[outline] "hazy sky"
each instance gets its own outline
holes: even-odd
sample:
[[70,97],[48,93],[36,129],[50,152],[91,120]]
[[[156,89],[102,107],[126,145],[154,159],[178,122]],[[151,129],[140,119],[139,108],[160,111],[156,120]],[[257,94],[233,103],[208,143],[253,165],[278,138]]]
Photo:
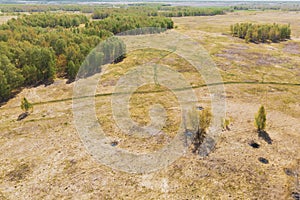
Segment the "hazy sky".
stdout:
[[246,1],[250,2],[257,1],[255,2],[261,1],[259,2],[268,1],[266,2],[274,1],[278,2],[279,1],[281,2],[296,1],[300,2],[300,0],[124,0],[126,1],[118,0],[78,0],[80,1],[76,0],[0,0],[0,2],[20,2],[18,3],[25,2],[48,2],[75,2],[73,3],[80,2],[199,2],[216,1],[220,2],[225,1],[225,2],[232,1]]

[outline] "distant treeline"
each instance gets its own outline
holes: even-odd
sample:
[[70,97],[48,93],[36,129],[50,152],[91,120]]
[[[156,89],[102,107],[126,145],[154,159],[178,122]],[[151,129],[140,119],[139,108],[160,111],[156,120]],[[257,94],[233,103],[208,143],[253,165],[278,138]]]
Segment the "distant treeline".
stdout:
[[92,5],[94,6],[86,5],[75,5],[77,4],[72,5],[60,4],[62,5],[37,4],[33,5],[29,4],[0,4],[0,8],[1,12],[8,13],[28,12],[32,13],[35,12],[50,12],[63,11],[76,12],[91,13],[97,8],[103,7],[107,7],[108,6],[100,5]]
[[246,3],[239,5],[233,6],[231,7],[235,10],[274,10],[293,11],[300,11],[300,3],[295,1],[294,2],[290,1],[291,2],[268,2],[256,2]]
[[[0,26],[0,102],[7,100],[13,93],[26,86],[35,86],[41,84],[48,84],[52,83],[55,77],[65,77],[72,81],[74,80],[81,65],[85,65],[85,71],[80,73],[83,76],[88,76],[101,71],[99,67],[102,64],[121,61],[125,55],[126,51],[126,47],[124,43],[116,37],[110,37],[115,34],[135,28],[139,28],[153,26],[160,28],[173,28],[173,23],[171,19],[162,17],[151,17],[127,16],[109,17],[102,21],[88,22],[87,16],[74,14],[56,14],[42,13],[37,14],[21,16],[16,19],[11,19],[7,23]],[[101,41],[101,45],[95,50],[90,53]],[[91,55],[86,60],[87,54]]]
[[121,9],[115,8],[98,9],[93,12],[92,18],[95,19],[104,19],[109,16],[113,15],[117,15],[127,13],[135,14],[140,15],[155,16],[174,17],[195,16],[205,16],[222,15],[226,13],[224,12],[230,11],[232,10],[226,7],[218,8],[220,7],[209,7],[205,8],[195,7],[171,6],[150,6],[148,7],[130,7],[125,9]]
[[226,13],[224,12],[227,12],[232,11],[229,8],[225,7],[164,7],[163,10],[159,11],[158,14],[163,16],[170,17],[175,17],[194,16],[207,16],[222,15]]
[[263,42],[261,43],[270,42],[275,42],[282,41],[288,39],[290,39],[291,35],[291,30],[290,25],[282,25],[274,23],[275,24],[262,24],[242,23],[238,23],[230,26],[232,36],[237,37],[244,39],[245,39],[246,42],[252,42],[256,43]]
[[141,15],[156,16],[174,17],[193,16],[204,16],[221,15],[226,12],[233,11],[233,9],[229,7],[201,7],[179,6],[171,6],[168,4],[150,4],[136,3],[138,4],[118,5],[117,4],[117,8],[110,5],[69,5],[65,4],[57,5],[45,5],[41,4],[37,5],[28,5],[30,4],[22,5],[14,4],[8,5],[4,4],[0,5],[0,10],[4,13],[37,12],[48,12],[67,11],[72,12],[93,13],[93,19],[103,19],[107,17],[112,14],[124,14],[133,13]]
[[[39,14],[25,15],[20,18],[16,18],[18,19],[12,23],[17,26],[22,25],[22,26],[39,27],[45,28],[48,27],[53,28],[59,26],[66,28],[74,27],[78,27],[80,24],[84,24],[88,22],[89,20],[86,16],[82,15],[76,15],[74,14],[70,15],[66,15],[50,14],[43,13]],[[9,24],[13,21],[11,21],[7,23]]]

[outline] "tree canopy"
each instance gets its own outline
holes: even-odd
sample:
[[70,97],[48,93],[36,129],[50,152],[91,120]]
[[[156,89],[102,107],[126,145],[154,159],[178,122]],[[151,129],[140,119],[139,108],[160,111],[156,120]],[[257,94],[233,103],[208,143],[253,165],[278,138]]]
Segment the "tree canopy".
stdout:
[[[158,30],[163,31],[167,29],[173,28],[173,22],[170,18],[162,17],[140,16],[133,14],[113,16],[108,17],[103,20],[90,22],[88,18],[84,15],[79,14],[43,13],[24,15],[20,16],[16,19],[11,19],[5,24],[0,25],[0,102],[7,100],[11,95],[14,90],[16,92],[23,87],[52,83],[55,77],[66,77],[70,81],[74,81],[81,65],[86,66],[84,71],[81,75],[85,77],[100,72],[101,68],[99,66],[113,62],[119,62],[124,58],[126,51],[125,43],[116,37],[111,37],[116,34],[136,28],[151,27],[163,28]],[[152,33],[150,28],[149,31],[134,32],[137,34]]]

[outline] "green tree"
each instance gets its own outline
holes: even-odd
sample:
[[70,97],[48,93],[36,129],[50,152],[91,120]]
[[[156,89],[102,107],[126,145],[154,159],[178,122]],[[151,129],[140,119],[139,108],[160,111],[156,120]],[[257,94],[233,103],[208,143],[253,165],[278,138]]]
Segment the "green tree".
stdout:
[[65,53],[65,49],[67,45],[65,40],[63,39],[58,39],[55,43],[54,49],[57,56],[58,55]]
[[48,82],[52,82],[55,76],[56,69],[55,66],[55,57],[53,51],[50,50],[46,48],[42,48],[40,51],[40,70],[43,76],[43,80]]
[[33,105],[24,97],[21,102],[21,108],[24,112],[28,112],[31,108],[31,112],[33,109]]
[[80,25],[80,21],[78,17],[74,17],[72,20],[72,24],[71,22],[72,26],[78,27]]
[[252,31],[250,30],[248,30],[246,36],[245,35],[245,40],[248,44],[251,40],[252,36],[250,35],[252,35]]
[[255,117],[255,126],[257,127],[257,131],[260,132],[265,130],[266,124],[266,112],[264,106],[261,106],[258,111],[258,112]]
[[1,69],[0,71],[0,102],[3,101],[7,100],[9,98],[10,92],[10,88],[9,84],[8,84],[5,76],[3,71]]
[[76,77],[78,70],[78,66],[77,68],[73,61],[69,61],[67,67],[67,74],[68,78],[70,81],[74,81]]
[[28,85],[33,85],[37,83],[38,81],[38,74],[37,70],[38,71],[36,67],[34,66],[25,65],[22,70],[22,73],[25,79],[25,83]]
[[15,89],[22,85],[24,81],[24,79],[21,73],[21,70],[20,70],[13,65],[10,61],[6,55],[1,55],[0,58],[0,70],[2,70],[3,71],[6,78],[7,84],[11,86],[10,87],[11,89]]

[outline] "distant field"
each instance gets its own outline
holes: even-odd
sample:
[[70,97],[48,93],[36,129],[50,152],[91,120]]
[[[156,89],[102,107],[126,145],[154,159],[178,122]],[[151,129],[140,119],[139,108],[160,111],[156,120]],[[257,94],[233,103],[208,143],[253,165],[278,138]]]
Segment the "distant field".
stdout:
[[292,36],[296,37],[300,37],[300,29],[299,20],[300,12],[282,11],[237,11],[239,12],[228,13],[225,15],[216,16],[208,17],[204,16],[196,17],[172,18],[175,22],[181,29],[192,30],[197,30],[206,31],[210,33],[217,33],[224,34],[229,33],[229,26],[232,24],[241,22],[272,23],[276,22],[277,23],[283,23],[287,24],[290,23],[292,28]]
[[[300,25],[298,20],[300,17],[300,12],[264,11],[242,11],[226,14],[228,15],[205,17],[195,17],[173,18],[178,31],[186,34],[200,43],[208,51],[220,70],[224,81],[251,82],[259,82],[300,83]],[[268,23],[275,23],[291,24],[292,32],[292,38],[291,40],[278,43],[262,44],[245,43],[243,39],[233,38],[230,34],[230,25],[239,22]],[[282,111],[299,117],[300,107],[296,102],[300,98],[299,93],[295,92],[297,89],[293,87],[271,86],[252,86],[252,89],[241,89],[245,86],[236,85],[231,87],[230,92],[234,93],[238,91],[242,99],[244,95],[254,95],[253,97],[270,95],[268,99],[270,108]],[[285,91],[281,93],[274,92],[274,91]],[[270,97],[274,94],[274,97]]]

